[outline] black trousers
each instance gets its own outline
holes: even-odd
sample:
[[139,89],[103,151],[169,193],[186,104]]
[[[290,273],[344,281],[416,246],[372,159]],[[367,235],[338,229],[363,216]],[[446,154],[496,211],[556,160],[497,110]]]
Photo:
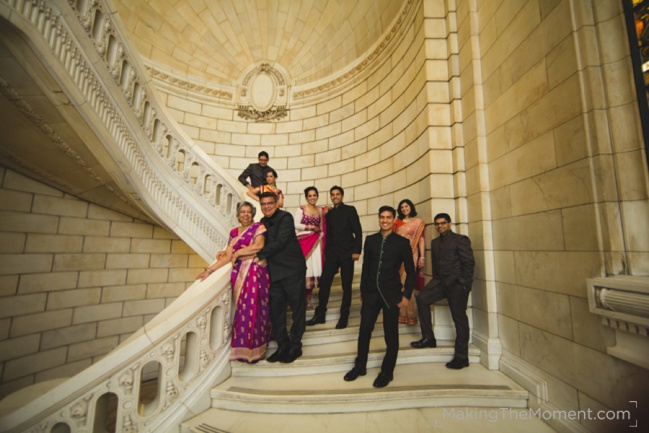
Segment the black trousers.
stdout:
[[[271,281],[270,290],[270,316],[274,334],[280,350],[296,349],[300,349],[302,346],[301,340],[305,330],[306,298],[305,283],[305,278],[306,270],[297,274],[290,276],[278,281]],[[290,336],[287,330],[287,306],[290,306],[292,313],[292,323],[290,331]]]
[[319,283],[318,304],[316,308],[315,315],[325,316],[328,302],[330,296],[331,286],[334,277],[340,268],[343,293],[340,314],[342,318],[347,318],[349,315],[352,297],[352,283],[354,271],[354,262],[351,257],[343,259],[336,257],[325,257],[325,261]]
[[450,288],[442,283],[438,285],[431,288],[427,287],[419,293],[416,299],[421,331],[423,338],[434,338],[432,326],[430,305],[444,298],[448,300],[449,305],[456,332],[455,349],[455,357],[468,360],[469,322],[466,312],[468,297],[470,292],[460,285]]
[[384,337],[386,345],[386,350],[381,367],[381,371],[388,375],[392,375],[396,364],[399,347],[399,331],[398,325],[399,309],[396,305],[388,307],[384,304],[380,295],[376,294],[364,294],[363,297],[361,311],[361,320],[355,364],[358,367],[366,367],[368,356],[371,336],[379,313],[383,310],[383,323]]

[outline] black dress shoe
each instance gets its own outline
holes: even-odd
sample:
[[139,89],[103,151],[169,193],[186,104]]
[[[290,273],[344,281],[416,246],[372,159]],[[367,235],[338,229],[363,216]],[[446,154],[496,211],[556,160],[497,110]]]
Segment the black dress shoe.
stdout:
[[278,350],[271,355],[266,359],[267,362],[274,363],[279,361],[285,357],[288,352],[287,350],[278,349]]
[[315,314],[310,320],[306,321],[306,325],[309,326],[317,325],[318,324],[322,324],[326,323],[325,316],[323,315]]
[[340,318],[335,327],[337,329],[343,329],[347,327],[348,325],[348,318]]
[[365,376],[366,374],[366,369],[367,368],[363,367],[354,366],[344,377],[345,382],[346,381],[352,381],[356,380],[359,376]]
[[450,369],[454,369],[458,370],[469,366],[469,364],[468,359],[465,359],[454,357],[451,361],[446,364],[446,367]]
[[392,375],[388,375],[384,373],[381,371],[375,380],[373,384],[373,387],[377,388],[381,388],[386,386],[390,383],[389,382],[393,380],[393,376]]
[[283,358],[280,358],[279,362],[284,363],[291,363],[293,362],[303,354],[301,349],[290,349]]
[[410,343],[412,347],[417,348],[435,348],[436,346],[436,339],[434,338],[423,338],[421,339]]

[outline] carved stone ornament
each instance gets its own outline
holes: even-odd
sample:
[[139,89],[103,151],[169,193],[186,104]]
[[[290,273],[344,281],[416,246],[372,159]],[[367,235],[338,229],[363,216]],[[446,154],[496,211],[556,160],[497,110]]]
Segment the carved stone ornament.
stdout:
[[257,122],[267,122],[280,120],[288,115],[288,87],[287,82],[283,73],[275,67],[267,63],[263,63],[247,71],[241,83],[237,86],[236,99],[238,116],[246,120]]

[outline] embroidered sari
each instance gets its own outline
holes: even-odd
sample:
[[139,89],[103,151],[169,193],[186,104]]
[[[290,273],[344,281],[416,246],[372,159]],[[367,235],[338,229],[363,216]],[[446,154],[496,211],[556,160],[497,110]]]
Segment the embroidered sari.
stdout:
[[[231,284],[233,292],[233,302],[236,307],[233,320],[233,333],[231,347],[232,347],[230,360],[238,360],[250,363],[264,358],[270,334],[269,307],[269,290],[270,282],[268,269],[265,260],[254,259],[238,260],[234,266],[231,275]],[[244,247],[251,245],[257,236],[263,236],[266,230],[262,223],[256,221],[242,233],[238,233],[238,228],[234,228],[230,233],[230,239],[229,243],[235,251]]]
[[[319,207],[317,216],[308,215],[304,210],[304,206],[300,206],[296,211],[295,219],[296,234],[306,261],[307,268],[306,279],[306,287],[307,297],[309,299],[314,289],[319,287],[319,281],[322,271],[324,260],[324,249],[326,237],[326,220],[323,214],[324,207]],[[321,232],[315,232],[307,229],[308,226],[318,226]]]
[[[418,218],[412,218],[407,222],[397,218],[395,221],[393,230],[398,234],[408,239],[410,243],[413,255],[413,260],[416,268],[417,276],[415,289],[420,290],[424,287],[420,284],[423,282],[422,268],[417,267],[419,256],[419,243],[424,234],[425,225],[424,221]],[[417,310],[414,292],[406,308],[400,308],[399,323],[406,323],[410,325],[417,325]],[[405,270],[403,264],[400,271],[402,285],[405,282]]]

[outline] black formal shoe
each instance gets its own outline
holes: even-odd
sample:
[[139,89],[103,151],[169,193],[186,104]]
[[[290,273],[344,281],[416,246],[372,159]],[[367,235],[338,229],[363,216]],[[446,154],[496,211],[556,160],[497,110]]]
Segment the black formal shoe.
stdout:
[[315,314],[310,320],[306,321],[306,325],[309,326],[317,325],[318,324],[322,324],[326,323],[325,316],[323,315]]
[[451,361],[446,364],[446,367],[450,369],[454,369],[458,370],[469,366],[469,364],[468,359],[465,359],[454,357]]
[[346,381],[352,381],[356,380],[359,376],[365,376],[366,374],[366,369],[367,368],[363,367],[354,366],[344,377],[345,382]]
[[417,348],[435,348],[436,346],[436,339],[434,338],[423,338],[421,339],[410,343],[412,347]]
[[266,359],[267,362],[274,363],[279,361],[285,357],[288,352],[287,350],[283,350],[279,349],[267,358]]
[[347,327],[348,325],[348,318],[343,318],[341,317],[337,323],[335,327],[337,329],[343,329]]
[[381,388],[386,386],[390,383],[389,382],[393,380],[393,376],[392,375],[388,375],[384,373],[381,371],[375,380],[373,384],[373,387],[377,388]]
[[303,354],[301,349],[290,349],[283,358],[280,358],[279,362],[284,363],[291,363],[293,362]]

